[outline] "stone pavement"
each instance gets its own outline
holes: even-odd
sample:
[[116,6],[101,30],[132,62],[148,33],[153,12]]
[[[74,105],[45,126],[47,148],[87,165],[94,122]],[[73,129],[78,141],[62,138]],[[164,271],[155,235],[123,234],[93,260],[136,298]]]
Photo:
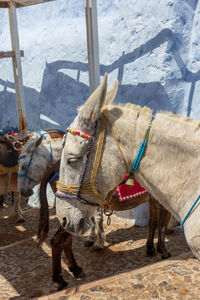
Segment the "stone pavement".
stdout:
[[7,206],[0,210],[0,300],[9,299],[32,299],[49,300],[57,299],[61,300],[70,299],[79,299],[83,300],[96,299],[170,299],[200,299],[200,262],[193,257],[185,241],[182,230],[177,229],[173,235],[167,237],[167,247],[173,256],[168,260],[161,260],[159,255],[152,257],[147,257],[145,251],[145,246],[147,234],[147,228],[136,227],[132,226],[131,222],[113,214],[111,226],[107,227],[105,218],[106,246],[103,251],[96,253],[89,249],[84,247],[84,242],[87,236],[81,237],[75,237],[73,243],[74,254],[78,263],[83,268],[84,273],[81,279],[74,279],[71,273],[69,272],[63,255],[62,264],[63,274],[68,283],[68,287],[65,291],[56,292],[57,285],[52,282],[51,277],[51,252],[49,240],[58,227],[58,222],[56,218],[54,209],[50,209],[50,230],[49,237],[40,249],[35,242],[39,215],[39,211],[37,208],[25,210],[26,222],[21,224],[13,224],[7,217],[12,207]]

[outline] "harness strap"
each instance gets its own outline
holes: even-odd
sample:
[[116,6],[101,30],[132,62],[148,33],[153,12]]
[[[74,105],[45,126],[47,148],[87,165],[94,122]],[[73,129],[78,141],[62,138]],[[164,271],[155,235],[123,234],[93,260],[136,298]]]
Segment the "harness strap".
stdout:
[[137,169],[143,156],[144,152],[146,148],[149,135],[153,119],[151,121],[145,135],[143,142],[141,144],[138,152],[132,167],[131,173],[130,171],[128,178],[121,183],[123,184],[125,183],[129,185],[134,185],[134,173]]
[[91,189],[95,196],[99,198],[102,202],[105,202],[105,200],[103,196],[98,192],[95,186],[95,180],[101,157],[102,150],[105,133],[106,125],[106,119],[105,114],[103,114],[102,121],[102,125],[100,130],[99,137],[97,144],[97,149],[95,155],[94,161],[93,163],[93,167],[91,175],[90,182]]
[[24,174],[18,174],[18,177],[24,177],[31,181],[35,183],[39,183],[39,181],[37,181],[27,175],[29,169],[33,158],[34,150],[33,152],[26,155],[24,155],[18,158],[21,159],[27,156],[30,156],[30,158],[28,166],[26,169]]
[[56,178],[57,179],[59,176],[59,172],[57,173],[54,175],[52,175],[54,176],[50,179],[49,184],[52,184]]
[[45,135],[52,133],[61,133],[65,134],[65,131],[61,130],[58,130],[50,131],[41,130],[36,132],[41,136],[43,136],[43,140],[46,139]]
[[122,151],[116,136],[113,130],[112,125],[107,115],[107,107],[104,106],[102,109],[102,112],[104,116],[105,116],[108,123],[109,127],[111,131],[116,144],[123,160],[124,164],[126,168],[126,173],[129,173],[129,170],[128,165]]

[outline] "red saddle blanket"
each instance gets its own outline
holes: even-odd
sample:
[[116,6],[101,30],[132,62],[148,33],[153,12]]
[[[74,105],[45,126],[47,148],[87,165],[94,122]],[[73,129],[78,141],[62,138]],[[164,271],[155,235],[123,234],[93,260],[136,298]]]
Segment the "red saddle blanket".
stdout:
[[[134,186],[130,186],[126,184],[119,185],[115,191],[114,194],[116,194],[121,202],[124,201],[125,201],[131,198],[135,198],[148,192],[142,187],[141,186],[135,179],[134,181]],[[128,178],[128,174],[127,173],[124,177],[124,179],[126,179]]]

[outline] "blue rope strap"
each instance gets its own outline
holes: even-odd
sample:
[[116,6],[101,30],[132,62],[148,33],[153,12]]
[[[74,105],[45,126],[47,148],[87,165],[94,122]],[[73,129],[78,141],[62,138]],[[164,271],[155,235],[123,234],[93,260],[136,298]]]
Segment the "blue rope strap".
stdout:
[[181,223],[181,228],[183,228],[185,222],[188,218],[194,208],[197,204],[200,198],[200,194],[188,212]]
[[53,183],[55,179],[59,177],[59,172],[54,175],[52,175],[54,176],[50,179],[49,184]]
[[43,136],[43,140],[47,139],[46,138],[45,135],[52,133],[65,133],[65,131],[61,130],[56,130],[52,131],[42,132],[40,132],[45,130],[41,130],[36,132],[41,136]]
[[29,169],[33,158],[34,150],[31,154],[31,156],[29,152],[29,155],[25,155],[19,158],[20,159],[27,157],[25,156],[30,156],[30,159],[27,169],[26,169],[24,174],[18,174],[18,177],[24,177],[31,181],[35,183],[37,183],[39,182],[33,179],[27,175]]
[[135,172],[137,169],[144,153],[147,143],[148,142],[142,142],[139,150],[133,165],[132,168],[132,172]]
[[150,129],[151,129],[151,125],[153,120],[151,120],[151,121],[148,128],[144,139],[140,146],[138,153],[135,159],[134,163],[132,167],[132,169],[129,175],[129,177],[132,177],[134,172],[136,171],[139,165],[143,155],[146,148],[149,135]]

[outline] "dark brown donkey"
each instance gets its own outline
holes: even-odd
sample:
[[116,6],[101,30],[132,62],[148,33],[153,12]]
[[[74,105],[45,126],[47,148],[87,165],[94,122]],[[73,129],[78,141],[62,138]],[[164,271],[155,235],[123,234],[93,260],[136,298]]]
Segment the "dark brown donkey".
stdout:
[[[146,253],[151,256],[155,255],[156,251],[154,244],[154,236],[156,228],[158,228],[158,238],[157,249],[158,253],[161,253],[163,259],[170,257],[170,252],[168,252],[165,246],[165,230],[170,218],[170,213],[157,201],[153,197],[149,197],[149,192],[140,196],[121,202],[119,200],[117,196],[113,196],[112,201],[112,207],[114,211],[122,211],[131,209],[145,202],[149,202],[150,217],[148,235],[146,246]],[[75,277],[79,276],[82,270],[76,263],[72,250],[72,236],[62,228],[66,225],[64,223],[58,230],[51,240],[52,252],[52,261],[53,281],[59,283],[58,290],[64,288],[67,284],[61,276],[61,256],[62,250],[64,250],[66,257],[69,269]],[[40,192],[40,202],[41,206],[40,211],[40,217],[38,233],[38,243],[41,244],[45,239],[48,233],[49,227],[49,223],[48,204],[46,194],[46,188],[48,183],[57,172],[58,174],[59,170],[60,162],[58,161],[51,166],[41,181]],[[103,233],[103,224],[102,209],[101,212],[98,214],[99,218],[94,217],[92,221],[94,226],[92,230],[94,230],[96,223],[97,229],[97,239]],[[95,241],[95,236],[93,240],[90,239],[88,246],[92,246]]]
[[[26,130],[22,130],[22,131],[12,136],[8,135],[0,136],[0,187],[1,203],[3,206],[3,195],[7,192],[14,192],[18,192],[17,181],[18,169],[17,164],[18,166],[18,158],[21,152],[23,145],[29,140],[30,134]],[[14,212],[11,218],[18,218],[17,222],[23,220],[23,215],[20,206],[20,202],[19,195],[20,194],[16,193],[14,201]]]

